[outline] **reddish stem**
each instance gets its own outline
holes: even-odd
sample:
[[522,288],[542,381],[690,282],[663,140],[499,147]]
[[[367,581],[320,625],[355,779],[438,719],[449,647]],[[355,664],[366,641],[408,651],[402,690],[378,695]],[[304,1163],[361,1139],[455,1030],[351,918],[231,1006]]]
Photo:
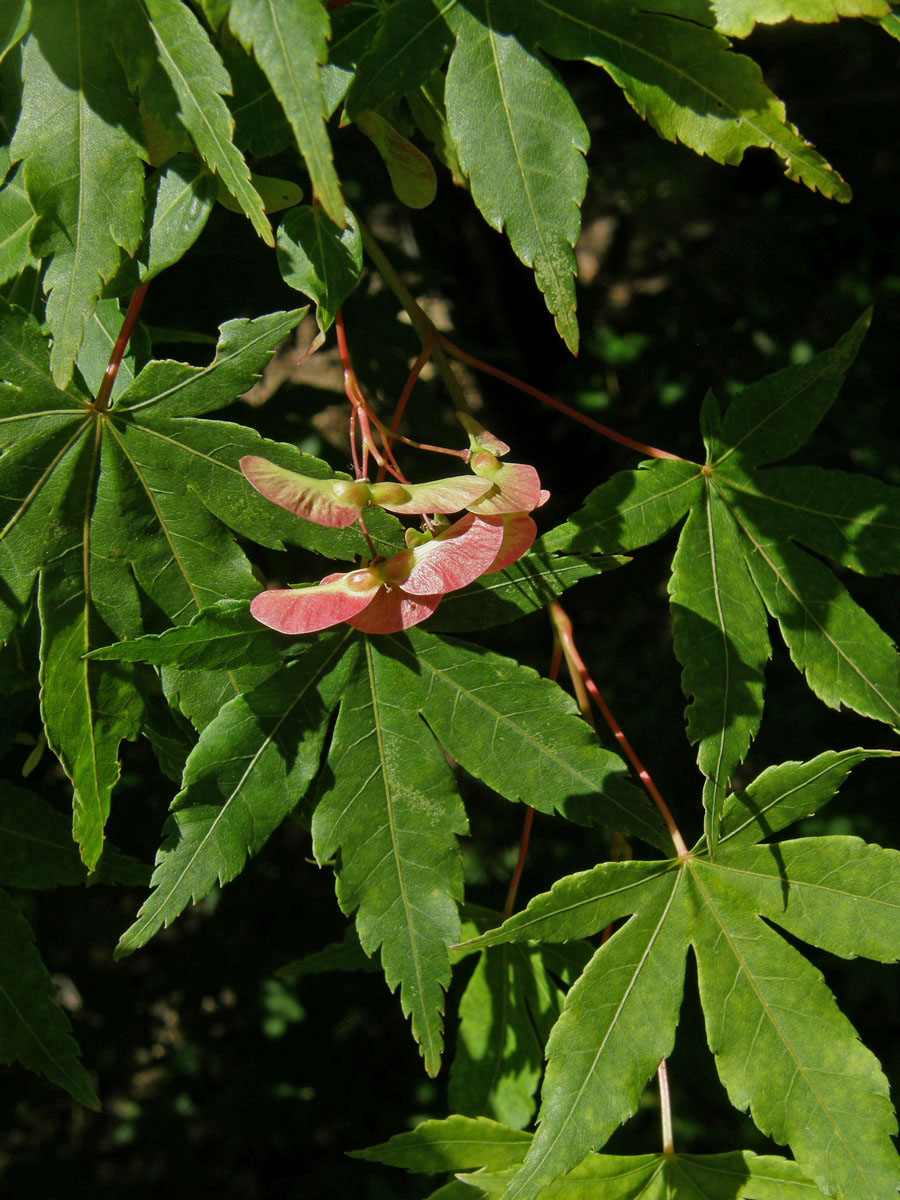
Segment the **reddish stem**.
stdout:
[[[409,400],[415,385],[423,368],[431,356],[434,344],[434,335],[433,330],[429,330],[422,351],[414,362],[395,409],[390,427],[391,437],[384,438],[385,453],[390,452],[393,436],[397,434]],[[379,482],[384,478],[385,470],[382,466],[377,477]]]
[[549,606],[550,615],[568,661],[580,676],[627,758],[635,769],[641,781],[663,817],[679,858],[688,857],[689,851],[667,805],[649,773],[631,746],[589,673],[575,645],[571,621],[560,605],[554,601]]
[[138,318],[149,284],[149,282],[140,286],[133,295],[127,310],[96,398],[94,405],[95,410],[99,412],[107,411],[110,398],[121,363]]
[[354,0],[328,0],[325,6],[326,10],[330,12],[345,7],[354,2]]
[[[517,863],[509,888],[504,909],[504,920],[511,916],[514,908],[518,888],[523,872],[528,850],[534,815],[534,809],[529,806],[526,810],[521,837],[519,855]],[[555,681],[558,677],[563,651],[558,637],[554,642],[550,669],[547,677]]]
[[514,909],[517,892],[523,872],[529,845],[534,816],[534,810],[531,806],[526,809],[521,837],[518,861],[510,884],[504,909],[504,921],[511,916]]
[[469,354],[451,342],[443,335],[438,332],[437,336],[444,348],[453,356],[473,367],[497,378],[555,408],[571,418],[583,424],[611,440],[654,458],[683,461],[680,456],[648,445],[625,436],[597,422],[544,392],[500,369]]
[[[380,467],[389,471],[401,482],[408,482],[398,466],[389,446],[385,446],[385,456],[379,451],[372,434],[372,425],[376,427],[385,442],[385,428],[368,404],[352,365],[342,315],[339,309],[335,319],[339,352],[343,369],[345,392],[351,404],[350,430],[351,452],[357,480],[368,477],[368,459],[370,452]],[[355,444],[355,434],[357,419],[362,443],[362,464],[358,459]]]

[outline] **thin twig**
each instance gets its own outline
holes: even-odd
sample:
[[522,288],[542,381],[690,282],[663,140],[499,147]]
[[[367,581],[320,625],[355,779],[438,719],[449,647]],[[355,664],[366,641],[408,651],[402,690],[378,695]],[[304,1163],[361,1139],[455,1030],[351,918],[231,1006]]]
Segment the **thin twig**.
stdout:
[[574,420],[592,429],[609,439],[654,458],[683,461],[679,456],[632,439],[588,417],[539,389],[496,367],[479,359],[463,350],[439,332],[438,337],[442,346],[454,357],[471,366],[495,377],[553,407]]

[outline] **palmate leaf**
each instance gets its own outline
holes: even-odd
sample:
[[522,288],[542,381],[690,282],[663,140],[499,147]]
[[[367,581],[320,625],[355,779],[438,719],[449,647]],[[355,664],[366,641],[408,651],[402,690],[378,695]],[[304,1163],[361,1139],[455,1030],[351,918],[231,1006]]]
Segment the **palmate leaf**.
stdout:
[[[757,1200],[817,1200],[823,1194],[805,1177],[794,1161],[773,1155],[760,1156],[748,1151],[705,1155],[671,1155],[651,1154],[628,1156],[590,1154],[568,1174],[542,1191],[542,1200],[580,1200],[585,1196],[602,1196],[604,1200],[665,1200],[680,1194],[702,1200],[739,1200],[744,1196]],[[486,1195],[504,1195],[534,1137],[492,1120],[454,1115],[442,1120],[429,1120],[380,1144],[350,1155],[423,1174],[465,1170],[478,1172],[457,1177]]]
[[[698,1200],[739,1200],[744,1197],[754,1200],[822,1200],[823,1193],[803,1175],[795,1162],[773,1155],[761,1156],[744,1151],[706,1155],[671,1155],[653,1154],[625,1157],[591,1154],[563,1178],[548,1186],[541,1194],[543,1200],[581,1200],[585,1193],[602,1195],[604,1200],[668,1200],[683,1196]],[[457,1177],[488,1195],[504,1195],[516,1168],[508,1168],[499,1172],[479,1171]]]
[[[568,994],[561,1017],[550,1037],[540,1127],[522,1167],[509,1184],[505,1197],[533,1197],[606,1141],[619,1122],[636,1109],[642,1086],[666,1052],[667,1023],[673,1032],[686,945],[694,945],[709,1043],[732,1102],[749,1110],[764,1133],[790,1145],[801,1168],[826,1194],[853,1197],[890,1196],[900,1180],[900,1163],[889,1137],[897,1129],[883,1075],[813,967],[759,916],[827,950],[891,961],[900,956],[900,855],[850,838],[809,839],[752,847],[722,836],[715,861],[702,852],[668,863],[610,863],[562,880],[499,928],[465,944],[468,949],[513,942],[590,936],[631,911],[636,914],[603,945]],[[851,762],[787,764],[782,771],[782,801],[797,812],[797,793],[806,789],[808,805],[825,802],[829,789],[821,782],[827,765],[839,775]],[[657,1031],[655,1046],[645,1048],[647,1027]],[[779,799],[773,797],[766,816],[774,814]],[[628,1032],[640,1020],[644,1033]]]
[[327,39],[330,28],[327,10],[318,0],[294,0],[289,5],[273,0],[232,0],[228,14],[229,26],[245,48],[251,50],[268,79],[289,120],[297,143],[309,170],[315,195],[333,221],[342,228],[345,222],[343,198],[332,161],[331,149],[325,125],[325,108],[318,66],[327,60]]
[[575,272],[574,245],[580,230],[580,207],[588,176],[584,158],[589,142],[588,132],[567,90],[543,57],[526,49],[517,38],[494,23],[499,0],[486,0],[454,10],[454,30],[457,38],[446,76],[445,101],[451,133],[475,202],[492,228],[506,231],[515,254],[531,268],[559,332],[573,352],[577,352],[578,338],[573,277]]
[[32,931],[18,907],[5,891],[0,888],[0,923],[4,932],[0,949],[0,1062],[7,1064],[17,1060],[29,1069],[43,1074],[88,1108],[97,1110],[101,1107],[80,1057],[66,1014],[56,1000],[56,987],[34,944]]
[[69,383],[85,327],[105,283],[114,275],[123,252],[132,253],[140,240],[143,216],[143,173],[137,129],[137,110],[129,95],[125,77],[107,40],[105,7],[88,0],[50,0],[35,7],[32,29],[24,46],[22,112],[11,147],[13,160],[24,159],[24,185],[38,219],[30,234],[33,254],[51,259],[43,284],[48,294],[46,315],[53,335],[52,373],[59,386]]
[[637,835],[653,845],[666,849],[670,842],[664,826],[642,792],[628,782],[622,759],[602,748],[593,732],[580,717],[575,701],[554,683],[513,661],[473,645],[432,635],[419,628],[383,640],[390,653],[415,671],[416,686],[408,701],[415,702],[444,747],[467,770],[511,801],[523,801],[543,812],[558,810],[571,819]]
[[234,538],[196,497],[223,475],[222,504],[232,503],[237,486],[248,493],[241,503],[241,519],[264,540],[273,536],[266,511],[253,520],[253,493],[238,472],[239,444],[230,460],[225,452],[232,430],[243,449],[262,444],[252,432],[172,414],[207,410],[228,403],[251,383],[277,344],[303,314],[291,313],[232,323],[224,330],[216,359],[205,369],[170,363],[149,363],[107,412],[99,412],[76,386],[59,392],[50,375],[46,344],[34,319],[4,305],[0,318],[0,443],[6,452],[2,465],[2,627],[8,637],[28,602],[37,574],[41,572],[42,658],[42,704],[48,739],[72,779],[75,791],[75,831],[88,866],[98,863],[110,791],[118,777],[117,748],[120,738],[136,736],[141,704],[126,664],[102,664],[82,657],[115,636],[135,636],[141,629],[140,587],[175,624],[186,622],[201,609],[226,598],[251,598],[259,588]]
[[515,16],[509,0],[504,0],[509,19],[515,21],[522,37],[538,42],[548,54],[558,58],[587,60],[603,67],[623,90],[630,104],[666,139],[680,142],[718,162],[737,164],[750,146],[770,148],[784,161],[787,176],[842,202],[850,199],[850,188],[787,120],[784,106],[763,82],[761,70],[753,60],[732,52],[727,41],[718,33],[703,26],[705,5],[698,19],[694,6],[686,21],[669,15],[673,6],[650,12],[609,0],[538,0]]
[[676,652],[683,665],[683,690],[694,700],[688,710],[690,739],[699,744],[698,762],[708,781],[704,791],[708,845],[713,853],[724,790],[758,729],[762,708],[763,671],[769,652],[764,611],[777,620],[792,658],[815,693],[833,708],[843,706],[900,728],[900,659],[892,639],[858,606],[835,574],[796,542],[866,575],[900,571],[900,490],[874,480],[816,468],[757,468],[800,448],[833,404],[869,322],[865,314],[837,345],[799,366],[789,367],[746,388],[721,418],[714,396],[707,396],[700,419],[709,458],[705,465],[661,461],[618,475],[594,491],[569,521],[544,538],[552,550],[629,550],[657,539],[689,512],[675,555],[670,585]]
[[174,800],[151,882],[153,891],[142,907],[134,924],[122,935],[116,953],[123,957],[146,943],[161,927],[169,925],[191,901],[196,903],[215,886],[234,879],[303,796],[318,768],[328,720],[345,684],[354,660],[345,653],[350,636],[347,630],[328,634],[309,647],[299,661],[271,674],[267,679],[230,701],[204,729],[185,766],[183,789]]
[[462,865],[456,835],[467,832],[467,820],[442,751],[423,721],[410,713],[410,695],[418,690],[414,661],[408,665],[391,653],[393,639],[360,639],[361,666],[344,691],[312,824],[315,856],[322,863],[340,852],[337,885],[338,901],[346,914],[356,913],[361,946],[369,955],[379,949],[388,987],[400,987],[401,1006],[421,1047],[428,1074],[436,1074],[440,1066],[443,993],[450,980],[449,946],[459,938],[460,923],[456,905],[463,895]]

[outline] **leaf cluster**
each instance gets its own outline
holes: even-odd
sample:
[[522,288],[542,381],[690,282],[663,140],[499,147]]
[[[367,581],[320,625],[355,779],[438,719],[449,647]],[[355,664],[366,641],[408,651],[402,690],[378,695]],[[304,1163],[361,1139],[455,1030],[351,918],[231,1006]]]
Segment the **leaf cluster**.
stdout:
[[[240,873],[289,817],[307,829],[315,864],[333,869],[338,906],[354,922],[346,939],[286,973],[379,967],[433,1076],[442,1065],[445,1002],[455,967],[469,958],[449,1085],[452,1117],[422,1124],[361,1156],[414,1170],[455,1175],[436,1195],[770,1197],[889,1197],[900,1182],[887,1080],[797,941],[843,957],[899,958],[900,856],[851,836],[789,837],[781,832],[828,803],[854,767],[896,749],[826,750],[808,761],[772,765],[747,784],[742,769],[762,722],[774,627],[814,697],[896,731],[900,723],[900,660],[894,640],[853,597],[852,573],[873,577],[900,572],[900,489],[857,473],[793,463],[835,402],[868,328],[868,313],[831,349],[755,382],[723,408],[711,393],[700,410],[701,462],[662,453],[593,487],[580,507],[513,564],[447,596],[425,627],[372,636],[344,625],[294,639],[272,633],[250,615],[262,556],[297,550],[332,567],[404,550],[404,527],[389,511],[366,510],[365,530],[316,525],[265,501],[239,470],[248,456],[318,481],[335,474],[324,460],[216,414],[249,389],[308,312],[306,306],[225,321],[205,366],[154,357],[140,324],[122,352],[147,284],[199,245],[216,203],[246,216],[287,285],[314,304],[320,346],[363,276],[365,252],[402,304],[458,405],[458,387],[437,334],[348,200],[331,148],[373,143],[399,200],[415,213],[452,179],[529,269],[568,348],[578,350],[574,276],[590,135],[559,63],[599,66],[657,133],[719,163],[736,164],[751,147],[776,153],[789,178],[840,202],[850,187],[796,129],[756,63],[733,46],[758,24],[863,17],[896,37],[896,17],[885,0],[683,0],[634,6],[613,0],[410,0],[330,6],[317,1],[19,0],[0,19],[0,88],[9,101],[0,219],[0,638],[38,698],[43,737],[71,785],[72,821],[35,792],[16,785],[1,796],[0,898],[5,934],[0,962],[0,1062],[21,1061],[93,1108],[99,1103],[15,892],[83,883],[150,887],[116,952],[126,956]],[[544,609],[577,583],[601,596],[605,575],[681,525],[669,583],[674,651],[682,667],[687,737],[698,753],[697,842],[691,850],[559,684],[484,644],[483,633]],[[695,963],[708,1045],[731,1102],[792,1155],[601,1154],[675,1044],[689,948]],[[510,915],[466,904],[463,848],[469,778],[500,798],[567,821],[618,849]],[[125,742],[144,736],[176,788],[150,873],[105,837]],[[23,306],[25,277],[41,282]]]

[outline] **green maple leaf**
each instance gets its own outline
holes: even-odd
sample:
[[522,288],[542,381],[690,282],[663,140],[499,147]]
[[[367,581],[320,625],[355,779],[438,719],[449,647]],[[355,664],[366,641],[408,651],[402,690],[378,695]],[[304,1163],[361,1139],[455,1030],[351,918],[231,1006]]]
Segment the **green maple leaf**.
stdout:
[[415,696],[421,712],[447,751],[468,771],[511,801],[522,801],[543,812],[559,811],[571,819],[637,835],[654,846],[666,849],[670,843],[664,826],[642,792],[628,781],[622,758],[602,747],[593,732],[581,718],[574,700],[553,683],[514,661],[469,644],[436,636],[416,627],[404,637],[390,636],[384,639],[392,653],[415,669],[418,686]]
[[88,0],[49,0],[36,6],[32,29],[24,46],[22,112],[11,147],[13,161],[22,160],[24,185],[37,218],[30,234],[33,255],[51,260],[43,282],[48,295],[46,317],[54,338],[51,360],[54,381],[61,387],[69,383],[85,329],[103,289],[119,265],[123,252],[134,253],[141,236],[143,220],[143,174],[136,108],[129,95],[126,79],[107,40],[105,8]]
[[[792,1161],[775,1155],[760,1156],[748,1151],[705,1155],[648,1154],[633,1156],[590,1154],[563,1178],[549,1185],[541,1194],[543,1200],[575,1200],[586,1195],[600,1195],[618,1200],[663,1200],[682,1194],[705,1200],[739,1200],[744,1196],[759,1200],[815,1200],[823,1195]],[[428,1120],[382,1144],[354,1152],[351,1156],[427,1174],[451,1171],[471,1171],[456,1178],[485,1195],[505,1195],[532,1143],[534,1137],[494,1120],[454,1115],[442,1120]]]
[[864,476],[815,468],[766,466],[799,450],[833,403],[869,323],[866,315],[835,346],[801,366],[789,367],[743,390],[721,419],[715,399],[708,396],[700,419],[708,452],[705,465],[655,460],[636,472],[623,472],[591,494],[584,508],[546,539],[551,550],[631,550],[657,539],[688,514],[675,555],[670,586],[676,652],[684,667],[683,688],[694,700],[687,710],[689,738],[700,745],[698,762],[707,779],[704,791],[707,839],[713,852],[725,789],[757,731],[762,713],[763,670],[769,654],[767,614],[776,619],[791,657],[816,695],[832,707],[844,707],[900,728],[900,659],[893,641],[855,601],[833,572],[802,546],[856,572],[875,574],[900,570],[900,490]]
[[387,982],[392,991],[399,983],[401,1004],[423,1053],[428,1074],[436,1074],[440,1066],[443,992],[450,980],[449,946],[458,939],[460,926],[457,908],[463,889],[462,866],[456,835],[468,832],[466,817],[441,750],[423,721],[409,716],[409,697],[418,687],[411,667],[383,653],[385,640],[360,639],[360,666],[343,696],[312,825],[315,854],[320,863],[340,852],[337,897],[346,914],[357,913],[357,929],[362,947],[369,955],[379,948]]
[[[573,942],[565,946],[535,946],[503,945],[482,951],[460,1001],[457,1049],[450,1073],[448,1096],[450,1107],[467,1117],[488,1116],[516,1129],[522,1128],[531,1121],[536,1107],[535,1096],[542,1073],[546,1038],[560,1011],[565,993],[554,976],[577,977],[594,950],[588,942]],[[499,914],[479,913],[481,929],[490,927]]]
[[260,196],[252,185],[250,169],[233,141],[234,121],[222,96],[231,92],[231,80],[219,54],[190,8],[176,0],[145,0],[141,7],[122,14],[122,20],[127,22],[127,37],[119,37],[119,53],[144,55],[139,70],[131,69],[141,84],[141,97],[149,112],[168,127],[185,129],[209,168],[214,171],[248,217],[262,240],[274,246],[274,238]]
[[[99,860],[110,792],[118,777],[118,741],[138,733],[142,704],[130,663],[102,663],[83,657],[100,644],[141,633],[141,592],[176,624],[185,624],[200,610],[228,598],[251,598],[259,589],[245,556],[212,509],[259,543],[276,546],[311,535],[313,549],[351,557],[365,546],[358,534],[318,529],[266,504],[245,481],[237,465],[242,454],[267,445],[251,429],[197,418],[201,414],[229,403],[252,383],[281,339],[296,325],[304,310],[230,322],[223,329],[215,360],[206,367],[151,361],[123,388],[108,411],[98,411],[89,392],[77,382],[60,391],[51,379],[46,343],[34,319],[5,305],[0,314],[0,443],[3,447],[0,570],[3,581],[0,630],[8,638],[28,603],[39,575],[42,625],[42,705],[49,741],[72,780],[75,792],[75,833],[89,867]],[[286,446],[269,445],[267,454],[309,474],[328,474],[328,467]],[[218,696],[205,694],[208,708],[236,690],[238,678],[222,670]],[[390,520],[380,529],[395,537]]]
[[324,635],[295,663],[267,675],[262,682],[230,700],[204,728],[185,765],[182,791],[174,798],[151,882],[152,892],[117,947],[117,956],[128,954],[145,944],[159,929],[170,924],[189,903],[202,899],[214,886],[233,880],[298,802],[317,771],[329,717],[345,685],[353,660],[345,652],[350,633],[346,631]]
[[535,41],[552,57],[587,60],[603,68],[623,90],[631,106],[667,140],[678,141],[720,163],[739,163],[748,147],[770,147],[784,162],[787,176],[842,202],[850,199],[850,188],[788,121],[784,105],[764,83],[761,70],[752,59],[733,53],[724,36],[707,27],[708,7],[692,5],[684,20],[678,17],[679,5],[660,7],[663,11],[652,11],[611,0],[540,0],[515,14],[515,6],[506,1],[505,17],[515,22],[523,39]]
[[891,12],[890,5],[884,0],[715,0],[713,7],[716,28],[726,34],[743,37],[752,32],[756,24],[775,24],[789,19],[813,23],[836,21],[841,17],[882,17]]
[[604,1143],[621,1121],[635,1111],[644,1085],[674,1042],[687,946],[694,946],[708,1039],[721,1078],[735,1106],[749,1110],[762,1132],[791,1147],[801,1168],[826,1194],[873,1198],[891,1195],[900,1180],[900,1162],[889,1137],[897,1130],[885,1080],[876,1061],[836,1005],[820,974],[762,918],[821,948],[846,956],[861,953],[884,962],[900,958],[900,853],[866,845],[856,838],[813,838],[759,845],[758,841],[792,815],[827,802],[855,759],[870,752],[848,751],[843,757],[775,768],[756,797],[751,791],[726,803],[718,855],[711,861],[704,848],[669,863],[612,862],[562,880],[498,929],[467,944],[470,949],[512,941],[553,941],[590,936],[627,914],[633,914],[597,952],[567,996],[563,1011],[550,1036],[539,1130],[521,1168],[503,1194],[509,1198],[532,1198]]
[[487,0],[452,10],[456,41],[447,72],[445,98],[449,127],[475,203],[493,229],[506,230],[514,252],[535,274],[535,279],[556,322],[557,329],[573,353],[579,348],[573,277],[576,269],[573,247],[581,228],[580,207],[588,178],[584,157],[589,145],[588,132],[569,93],[548,63],[495,21],[499,0]]
[[353,120],[361,112],[375,109],[394,97],[408,93],[426,82],[442,64],[452,43],[452,33],[444,17],[456,6],[457,0],[399,0],[379,16],[379,25],[369,48],[361,58],[346,98],[347,113]]
[[3,148],[0,152],[0,172],[5,176],[0,196],[0,283],[20,275],[31,258],[29,244],[30,236],[36,217],[22,182],[22,166],[11,172],[9,148]]
[[[278,670],[279,651],[269,630],[254,630],[243,602],[227,601],[205,610],[183,627],[93,651],[88,661],[146,662],[201,678],[207,686],[237,663],[257,663],[263,679],[226,703],[216,690],[203,704],[202,732],[186,763],[183,792],[176,798],[152,882],[154,891],[118,947],[121,954],[135,949],[215,885],[233,879],[281,821],[303,799],[316,772],[331,714],[341,701],[325,764],[304,807],[313,808],[312,829],[317,860],[337,859],[337,894],[344,912],[356,914],[360,944],[368,955],[378,950],[389,987],[396,988],[431,1073],[438,1071],[441,1049],[441,1011],[451,969],[449,948],[461,935],[456,905],[463,892],[457,836],[467,830],[465,815],[437,738],[465,767],[512,800],[527,800],[546,811],[556,808],[580,821],[613,824],[665,847],[667,835],[640,793],[625,781],[622,760],[601,747],[562,689],[510,660],[421,632],[369,639],[343,629],[282,644],[300,660]],[[528,967],[541,988],[529,1022],[554,996],[539,962]],[[526,1072],[536,1084],[535,1063]]]
[[325,104],[318,65],[327,61],[328,13],[318,0],[296,0],[288,5],[275,0],[232,0],[228,14],[229,25],[246,50],[251,50],[268,79],[290,122],[296,141],[309,170],[315,195],[333,221],[343,228],[345,222],[343,198],[332,161],[331,149],[325,124]]

